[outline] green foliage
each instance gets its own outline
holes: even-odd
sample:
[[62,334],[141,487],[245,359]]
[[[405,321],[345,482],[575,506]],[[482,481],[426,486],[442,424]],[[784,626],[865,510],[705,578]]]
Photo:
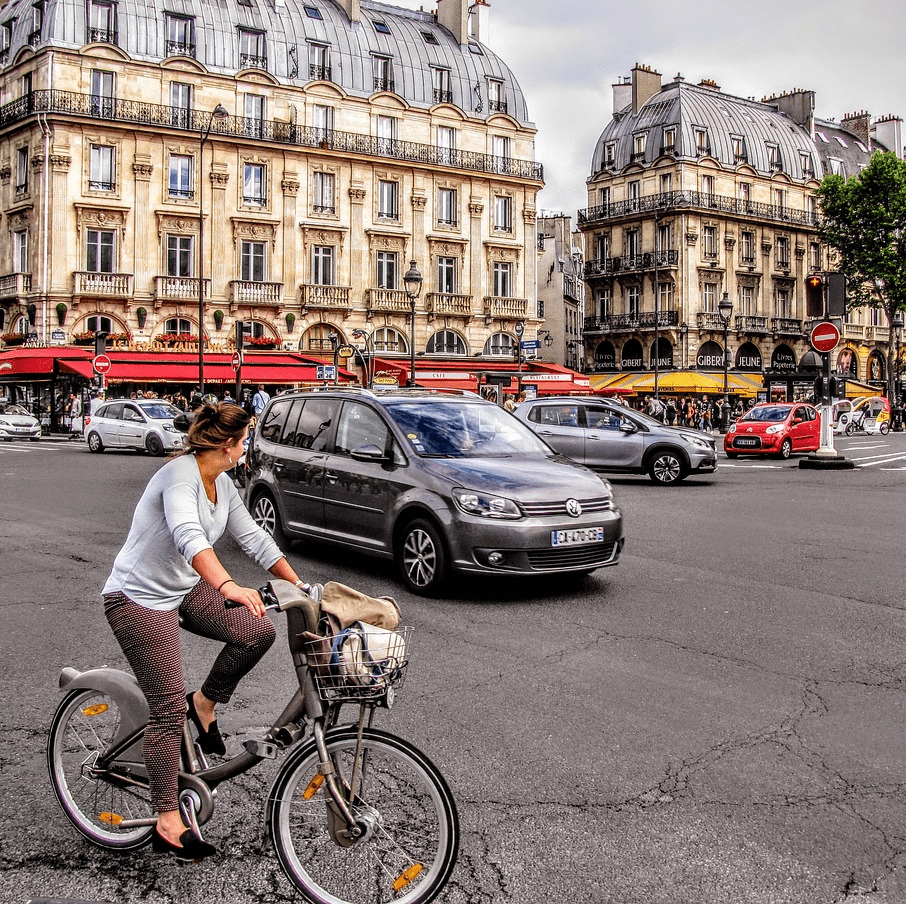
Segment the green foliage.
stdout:
[[906,162],[899,160],[893,152],[875,153],[866,169],[858,175],[846,179],[839,175],[827,175],[817,190],[822,210],[820,233],[822,240],[839,253],[839,269],[846,274],[850,307],[866,305],[884,308],[889,322],[897,309],[906,305]]

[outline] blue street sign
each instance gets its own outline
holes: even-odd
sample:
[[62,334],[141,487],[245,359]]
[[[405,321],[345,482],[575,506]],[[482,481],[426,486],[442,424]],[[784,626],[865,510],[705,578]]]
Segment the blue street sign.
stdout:
[[525,349],[536,349],[540,348],[541,344],[540,340],[524,340],[520,342],[520,348]]
[[336,368],[331,365],[318,365],[316,369],[316,378],[319,380],[333,380],[336,375]]

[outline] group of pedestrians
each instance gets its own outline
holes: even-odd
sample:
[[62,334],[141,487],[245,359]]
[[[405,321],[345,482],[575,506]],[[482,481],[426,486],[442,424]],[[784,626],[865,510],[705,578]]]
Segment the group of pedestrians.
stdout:
[[[708,432],[712,432],[723,424],[723,400],[719,398],[711,398],[705,393],[699,398],[692,396],[656,398],[652,396],[640,400],[640,408],[651,416],[668,425],[684,426]],[[728,414],[728,418],[735,418],[744,414],[744,406],[741,400],[737,400]]]

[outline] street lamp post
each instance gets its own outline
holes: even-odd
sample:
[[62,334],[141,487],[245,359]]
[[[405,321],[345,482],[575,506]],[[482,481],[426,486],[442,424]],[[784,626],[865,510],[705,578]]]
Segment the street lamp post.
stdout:
[[373,389],[375,348],[373,338],[373,333],[366,332],[365,330],[358,328],[353,330],[352,335],[354,339],[364,339],[365,343],[365,351],[367,355],[367,360],[363,357],[364,370],[365,374],[365,384],[368,389]]
[[420,294],[422,287],[423,279],[416,265],[416,260],[411,260],[409,269],[405,274],[403,278],[406,293],[410,302],[410,373],[408,386],[416,386],[415,373],[415,336],[416,314],[416,301]]
[[891,324],[894,330],[896,343],[895,354],[895,388],[891,402],[893,406],[893,429],[899,432],[903,430],[903,406],[901,376],[901,336],[904,325],[903,312],[898,310],[893,317]]
[[203,181],[203,157],[204,145],[208,139],[215,119],[222,121],[229,116],[228,110],[219,103],[210,113],[206,128],[200,132],[198,167],[199,218],[198,235],[198,285],[199,289],[198,302],[198,379],[200,396],[204,397],[204,294],[203,239],[204,235],[203,222],[204,214]]
[[729,355],[728,341],[729,325],[733,310],[733,305],[725,291],[718,305],[718,312],[723,324],[724,347],[723,352],[723,396],[724,394],[721,416],[721,428],[724,433],[727,427],[727,416],[730,408],[728,394],[728,377]]

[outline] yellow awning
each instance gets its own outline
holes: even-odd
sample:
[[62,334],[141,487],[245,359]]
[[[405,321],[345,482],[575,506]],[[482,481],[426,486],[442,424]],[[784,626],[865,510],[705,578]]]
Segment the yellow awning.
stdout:
[[[668,371],[658,376],[658,387],[660,392],[674,393],[721,394],[723,390],[723,374],[717,374],[694,371]],[[650,372],[634,372],[589,377],[591,390],[605,393],[608,389],[628,391],[639,394],[654,392],[654,374]],[[764,388],[760,374],[744,374],[730,372],[727,381],[728,389],[732,394],[753,397]]]

